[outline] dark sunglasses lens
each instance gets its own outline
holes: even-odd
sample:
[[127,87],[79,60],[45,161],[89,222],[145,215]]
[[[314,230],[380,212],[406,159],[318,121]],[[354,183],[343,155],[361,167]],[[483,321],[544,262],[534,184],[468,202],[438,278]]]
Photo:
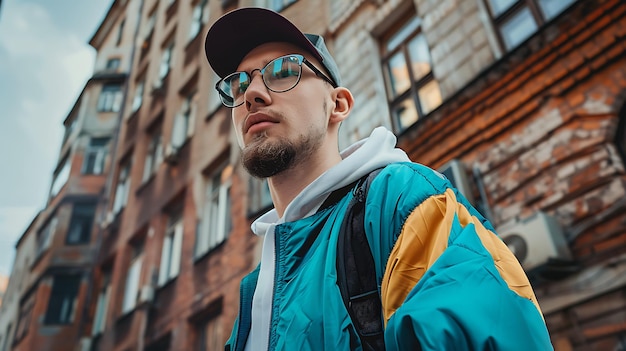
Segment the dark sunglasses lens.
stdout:
[[301,59],[297,56],[284,56],[286,57],[281,57],[270,62],[265,68],[263,75],[263,79],[267,87],[276,92],[284,92],[294,87],[299,82],[301,71]]

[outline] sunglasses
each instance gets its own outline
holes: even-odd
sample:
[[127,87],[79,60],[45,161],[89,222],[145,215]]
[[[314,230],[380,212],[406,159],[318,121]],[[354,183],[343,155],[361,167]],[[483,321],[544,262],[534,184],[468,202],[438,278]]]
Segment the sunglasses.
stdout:
[[288,91],[294,88],[298,83],[302,75],[302,66],[303,64],[310,68],[316,75],[329,83],[335,88],[337,85],[303,56],[298,54],[291,54],[274,59],[261,69],[255,69],[250,72],[241,71],[232,73],[218,81],[215,87],[218,92],[223,105],[231,108],[239,106],[244,103],[244,94],[251,83],[252,79],[252,74],[255,70],[260,72],[264,85],[272,92],[280,93]]

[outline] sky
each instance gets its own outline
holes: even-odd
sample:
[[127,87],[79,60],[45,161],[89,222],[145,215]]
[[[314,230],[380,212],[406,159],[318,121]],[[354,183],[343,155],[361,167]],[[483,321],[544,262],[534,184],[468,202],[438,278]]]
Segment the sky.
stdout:
[[39,210],[45,207],[53,172],[57,162],[64,130],[62,123],[67,116],[92,72],[95,59],[95,51],[88,43],[103,19],[113,0],[1,0],[0,15],[0,224],[0,274],[10,275],[15,252],[15,244]]

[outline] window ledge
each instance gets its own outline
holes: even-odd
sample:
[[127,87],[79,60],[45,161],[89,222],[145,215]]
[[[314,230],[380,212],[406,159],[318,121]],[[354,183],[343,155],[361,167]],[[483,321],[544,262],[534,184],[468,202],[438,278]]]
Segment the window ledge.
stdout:
[[156,172],[157,171],[153,172],[147,180],[143,181],[143,183],[136,189],[135,193],[137,196],[141,194],[145,188],[146,188],[153,182],[156,177]]
[[117,318],[116,323],[118,325],[128,321],[137,309],[139,305],[140,304],[136,304],[133,308],[128,311],[124,312],[122,312],[120,316]]
[[198,264],[202,261],[203,261],[213,253],[225,244],[228,239],[228,237],[226,237],[222,242],[213,247],[209,249],[205,252],[197,256],[194,255],[193,261],[194,265]]
[[173,286],[178,277],[178,275],[176,276],[171,278],[165,282],[161,285],[156,287],[155,291],[155,295],[157,295],[162,291],[171,286]]

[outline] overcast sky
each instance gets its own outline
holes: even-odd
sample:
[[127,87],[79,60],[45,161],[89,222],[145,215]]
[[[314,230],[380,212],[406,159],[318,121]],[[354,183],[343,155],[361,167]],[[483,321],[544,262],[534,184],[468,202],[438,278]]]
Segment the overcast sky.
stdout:
[[110,6],[113,0],[2,0],[0,10],[0,163],[1,167],[0,176],[0,274],[10,274],[16,242],[38,211],[44,207],[54,168],[57,161],[63,132],[63,122],[92,72],[96,52],[88,43]]

